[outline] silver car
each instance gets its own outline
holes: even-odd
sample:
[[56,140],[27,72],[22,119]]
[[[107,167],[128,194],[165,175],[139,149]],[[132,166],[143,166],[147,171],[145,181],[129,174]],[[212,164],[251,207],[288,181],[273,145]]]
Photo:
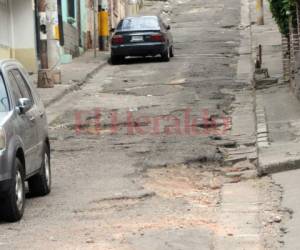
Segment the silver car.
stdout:
[[28,185],[30,193],[35,196],[39,195],[43,196],[49,193],[51,189],[50,148],[48,133],[47,120],[44,107],[34,88],[30,83],[28,75],[20,63],[13,60],[0,60],[0,219],[13,222],[21,219],[23,215],[25,202],[25,181],[28,181]]

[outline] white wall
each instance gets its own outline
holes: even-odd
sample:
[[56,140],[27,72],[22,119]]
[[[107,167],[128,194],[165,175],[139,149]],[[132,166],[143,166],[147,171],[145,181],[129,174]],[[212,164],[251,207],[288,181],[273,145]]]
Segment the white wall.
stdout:
[[32,0],[10,0],[12,3],[11,10],[12,8],[13,24],[13,45],[12,47],[17,49],[20,48],[34,48],[35,46],[35,31],[34,16]]
[[10,21],[9,10],[8,1],[10,0],[0,0],[0,47],[10,47],[11,40],[10,37]]

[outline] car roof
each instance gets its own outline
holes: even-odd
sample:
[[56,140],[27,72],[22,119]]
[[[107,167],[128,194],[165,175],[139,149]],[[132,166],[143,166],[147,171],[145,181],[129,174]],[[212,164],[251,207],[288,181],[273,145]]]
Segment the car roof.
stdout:
[[154,15],[153,16],[149,15],[144,15],[146,16],[129,16],[124,18],[123,20],[129,19],[140,18],[154,18],[159,19],[159,17]]
[[19,64],[19,62],[17,60],[13,59],[0,59],[0,69],[4,66],[2,65],[9,64]]

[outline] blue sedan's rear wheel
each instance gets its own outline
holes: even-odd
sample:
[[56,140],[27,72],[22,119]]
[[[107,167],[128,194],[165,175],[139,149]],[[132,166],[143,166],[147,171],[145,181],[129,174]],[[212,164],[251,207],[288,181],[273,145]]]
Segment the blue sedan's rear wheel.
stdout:
[[168,62],[170,59],[170,50],[168,47],[161,55],[163,61]]
[[116,65],[120,63],[122,63],[120,62],[125,59],[123,58],[125,57],[116,55],[111,55],[111,64]]
[[170,48],[170,57],[174,57],[174,49],[172,45]]

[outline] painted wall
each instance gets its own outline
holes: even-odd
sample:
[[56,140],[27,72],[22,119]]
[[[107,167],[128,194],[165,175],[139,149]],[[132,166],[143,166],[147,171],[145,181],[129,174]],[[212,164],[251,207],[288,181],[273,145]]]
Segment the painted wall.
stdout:
[[48,54],[48,62],[49,68],[51,68],[59,64],[60,62],[60,47],[59,42],[54,35],[54,29],[58,24],[57,4],[57,0],[47,0],[47,26]]
[[63,21],[66,22],[67,22],[68,12],[68,0],[62,0],[62,11]]
[[[120,20],[127,16],[130,10],[131,12],[131,6],[129,11],[128,7],[128,1],[126,0],[110,0],[109,3],[109,12],[111,27],[115,28],[118,24]],[[134,6],[135,8],[135,5]]]
[[81,39],[83,48],[86,49],[87,47],[87,40],[88,22],[89,5],[89,1],[87,0],[82,0],[80,1],[81,19]]
[[[62,9],[64,32],[65,44],[62,57],[67,58],[63,55],[75,57],[81,54],[88,46],[88,30],[92,33],[91,26],[91,20],[92,22],[91,16],[92,14],[91,7],[92,9],[91,0],[77,0],[72,0],[74,4],[75,22],[70,24],[68,21],[68,0],[62,0]],[[80,25],[81,33],[79,34],[78,27],[79,23],[78,22],[77,9],[77,5],[78,1],[80,5]],[[81,39],[81,47],[79,47],[79,35]],[[69,58],[71,57],[66,57]]]
[[15,58],[23,64],[27,70],[32,72],[36,72],[37,68],[36,61],[35,38],[34,12],[33,11],[32,0],[0,0],[0,58]]
[[8,2],[7,0],[3,1],[4,0],[0,1],[0,47],[0,58],[6,58],[10,57],[10,46],[11,42],[10,27],[10,22],[9,7]]
[[88,4],[87,0],[81,0],[80,2],[81,18],[81,28],[82,32],[86,32],[87,30],[87,16],[88,8]]
[[143,0],[127,0],[126,12],[126,16],[133,16],[138,15],[139,10],[143,7]]
[[35,38],[35,33],[34,12],[32,2],[32,0],[10,0],[11,4],[12,26],[12,56],[18,60],[30,71],[36,71],[37,69],[36,61]]

